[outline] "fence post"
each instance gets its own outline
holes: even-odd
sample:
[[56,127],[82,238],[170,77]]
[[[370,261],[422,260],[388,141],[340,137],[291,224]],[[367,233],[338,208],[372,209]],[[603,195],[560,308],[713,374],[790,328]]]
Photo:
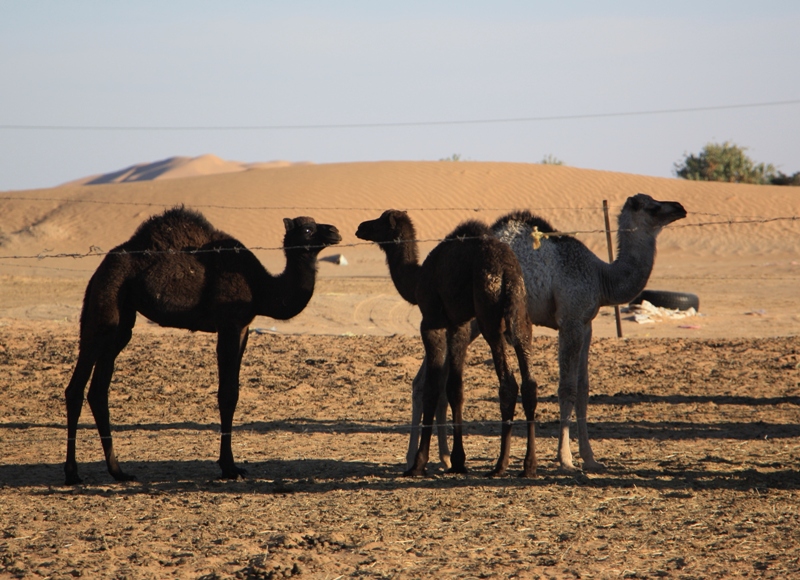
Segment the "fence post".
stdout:
[[[613,247],[610,226],[608,207],[608,201],[603,199],[603,206],[608,253],[610,263],[613,263],[614,259]],[[618,338],[622,338],[621,315],[619,305],[614,306],[617,334]]]

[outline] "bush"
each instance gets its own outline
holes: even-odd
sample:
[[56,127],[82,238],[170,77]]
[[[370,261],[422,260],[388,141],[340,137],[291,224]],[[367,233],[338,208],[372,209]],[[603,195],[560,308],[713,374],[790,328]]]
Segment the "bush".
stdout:
[[776,175],[775,169],[772,164],[756,163],[745,154],[745,149],[727,141],[721,144],[713,143],[708,143],[698,155],[686,155],[683,161],[675,164],[675,172],[678,177],[691,180],[718,181],[737,183],[764,184],[770,184]]
[[541,161],[540,164],[551,165],[564,165],[564,162],[551,154],[547,154]]
[[781,185],[800,186],[800,171],[796,172],[792,175],[787,175],[779,171],[776,175],[771,178],[771,184],[776,185]]

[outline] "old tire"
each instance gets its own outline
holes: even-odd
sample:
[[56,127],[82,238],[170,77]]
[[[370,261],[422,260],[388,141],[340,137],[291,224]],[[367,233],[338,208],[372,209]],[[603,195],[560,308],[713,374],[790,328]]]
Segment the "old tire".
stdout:
[[645,290],[629,304],[640,304],[645,300],[658,307],[681,310],[686,310],[693,308],[699,311],[699,298],[696,294],[667,291]]

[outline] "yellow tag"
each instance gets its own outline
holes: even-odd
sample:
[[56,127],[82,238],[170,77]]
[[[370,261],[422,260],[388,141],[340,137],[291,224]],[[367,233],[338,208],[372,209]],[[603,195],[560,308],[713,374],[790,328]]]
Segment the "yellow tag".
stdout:
[[538,250],[541,246],[541,239],[548,239],[549,237],[547,233],[541,232],[539,231],[537,226],[534,226],[531,235],[533,239],[533,249]]

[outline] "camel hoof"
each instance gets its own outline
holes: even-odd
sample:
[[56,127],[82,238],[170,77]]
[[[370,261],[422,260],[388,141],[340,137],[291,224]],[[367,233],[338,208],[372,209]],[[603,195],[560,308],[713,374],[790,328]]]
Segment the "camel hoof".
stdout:
[[446,470],[445,473],[450,474],[466,474],[468,471],[466,467],[462,465],[463,466],[453,466]]
[[573,465],[565,465],[561,464],[563,465],[559,465],[558,470],[557,470],[559,474],[571,475],[575,475],[583,472],[578,468]]
[[608,468],[605,464],[593,460],[590,462],[584,461],[582,467],[583,471],[592,472],[603,472]]
[[127,474],[123,472],[118,472],[117,474],[113,473],[111,474],[115,481],[122,482],[136,481],[136,476],[131,474]]
[[504,469],[499,469],[495,468],[485,474],[485,476],[489,478],[498,477],[505,475],[506,470]]
[[446,469],[450,469],[452,466],[451,460],[449,455],[444,455],[440,457],[441,462]]
[[428,475],[425,468],[418,469],[412,468],[403,472],[403,476],[407,477],[424,476]]
[[234,466],[230,468],[223,469],[220,479],[236,480],[240,478],[244,479],[247,473],[245,469]]
[[521,478],[527,478],[531,479],[536,478],[538,477],[536,468],[531,470],[524,470],[519,472],[518,477]]
[[65,479],[65,485],[69,486],[71,485],[75,485],[82,484],[83,482],[82,478],[81,478],[76,474],[68,474]]

